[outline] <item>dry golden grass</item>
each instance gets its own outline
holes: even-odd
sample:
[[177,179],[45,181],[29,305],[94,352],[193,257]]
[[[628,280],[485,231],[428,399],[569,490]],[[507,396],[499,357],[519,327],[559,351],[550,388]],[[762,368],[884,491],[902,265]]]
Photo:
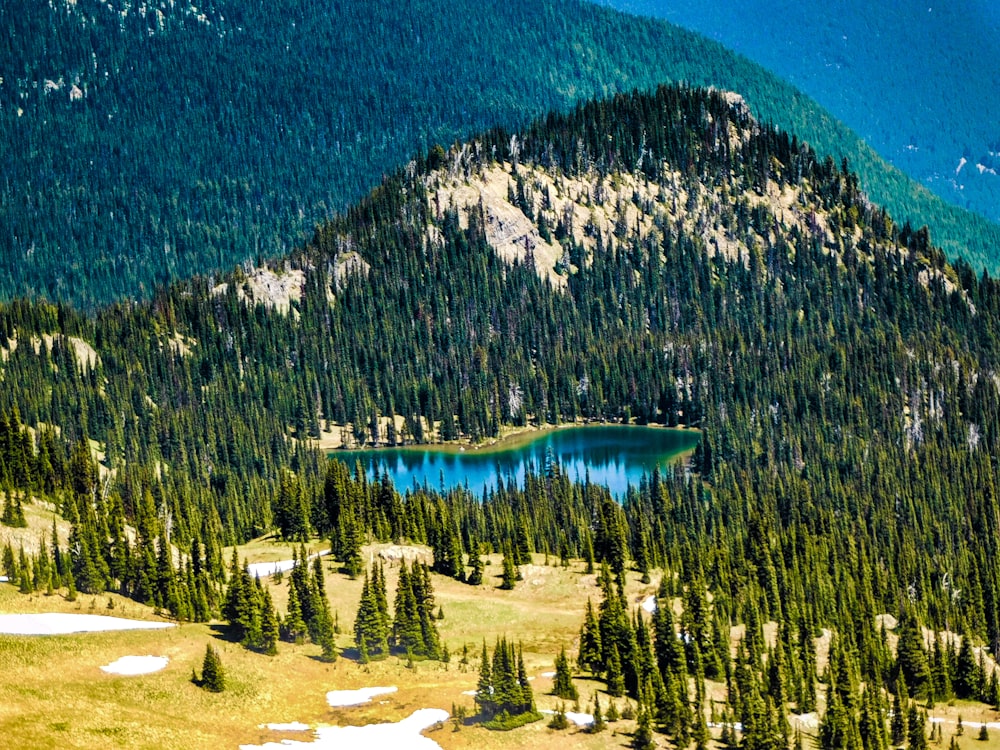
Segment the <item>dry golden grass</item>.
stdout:
[[[345,657],[330,665],[318,661],[318,646],[281,644],[275,658],[252,653],[225,639],[218,625],[183,625],[165,630],[99,633],[51,637],[0,637],[0,747],[49,749],[80,748],[219,750],[283,739],[308,740],[308,733],[279,733],[257,727],[265,723],[300,721],[312,725],[398,721],[417,709],[465,706],[473,714],[473,699],[462,692],[475,689],[481,645],[503,635],[523,643],[526,664],[540,709],[554,709],[558,701],[548,694],[552,681],[539,675],[553,669],[553,657],[563,645],[573,652],[588,596],[597,604],[600,595],[593,575],[586,575],[580,562],[568,568],[545,564],[541,555],[523,569],[525,579],[512,591],[499,591],[500,557],[490,557],[484,586],[475,588],[434,575],[435,596],[446,617],[437,624],[452,657],[450,664],[419,662],[411,669],[395,657],[363,666]],[[510,750],[551,746],[568,750],[627,746],[635,723],[619,721],[597,736],[574,727],[560,732],[548,729],[545,720],[511,732],[492,732],[473,725],[456,730],[452,721],[427,733],[446,750]],[[0,612],[76,612],[156,619],[151,609],[114,595],[83,596],[74,604],[60,596],[21,596],[12,585],[0,585]],[[348,649],[362,581],[344,577],[329,558],[322,558],[327,590],[341,627],[339,645]],[[944,719],[944,743],[949,741],[959,714],[967,724],[963,747],[1000,748],[1000,729],[986,742],[977,742],[971,722],[998,721],[997,714],[978,703],[936,707],[930,715]],[[222,694],[209,694],[190,683],[192,669],[199,669],[207,642],[220,649],[230,688]],[[171,664],[161,673],[132,677],[107,675],[98,669],[123,655],[168,655]],[[355,708],[331,709],[324,698],[327,691],[381,685],[398,685],[399,691]],[[262,538],[240,549],[240,558],[255,562],[290,557],[290,546]],[[655,590],[657,581],[643,586],[634,574],[628,578],[627,597],[634,607]],[[266,581],[280,610],[285,610],[288,575],[280,582]],[[586,712],[599,683],[580,679],[581,709]],[[394,591],[399,563],[385,566],[390,599]],[[709,684],[709,696],[722,700],[725,687]],[[463,647],[468,647],[469,664],[462,665]]]
[[[529,675],[552,670],[553,656],[563,644],[572,650],[587,597],[598,598],[594,577],[583,575],[579,564],[569,569],[545,566],[541,558],[524,568],[525,580],[509,593],[497,590],[501,559],[494,555],[487,570],[487,585],[476,588],[434,575],[435,596],[446,616],[439,624],[442,638],[452,653],[452,663],[418,662],[412,670],[395,657],[363,666],[343,657],[332,665],[319,662],[317,646],[281,644],[277,657],[257,655],[225,640],[216,625],[183,625],[166,630],[84,634],[52,637],[0,637],[0,734],[7,748],[227,748],[297,736],[257,728],[263,723],[297,721],[316,724],[357,724],[400,719],[419,708],[464,705],[473,712],[473,699],[461,693],[475,688],[480,645],[503,635],[523,642]],[[497,734],[472,725],[455,732],[452,723],[430,735],[445,748],[524,748],[555,743],[562,748],[606,747],[628,737],[592,736],[575,729],[555,733],[542,722],[513,732]],[[10,585],[0,585],[0,612],[74,612],[156,619],[151,609],[115,595],[83,596],[74,604],[59,596],[22,596]],[[353,622],[362,582],[344,577],[329,559],[323,558],[327,590],[341,627],[340,646],[350,647]],[[231,687],[220,695],[209,694],[190,683],[192,669],[199,669],[207,642],[219,647]],[[327,690],[397,684],[399,692],[360,708],[330,709],[324,700]],[[98,669],[123,655],[168,655],[171,664],[161,673],[132,677],[107,675]],[[240,549],[240,557],[252,562],[288,558],[291,547],[262,538]],[[546,694],[552,681],[538,676],[535,683],[539,708],[555,708],[556,701]],[[287,603],[287,575],[281,583],[267,580],[279,609]],[[636,603],[653,588],[630,581],[629,595]],[[394,591],[399,563],[385,566],[390,597]],[[580,681],[584,703],[599,684]],[[469,646],[470,665],[461,665],[463,646]]]

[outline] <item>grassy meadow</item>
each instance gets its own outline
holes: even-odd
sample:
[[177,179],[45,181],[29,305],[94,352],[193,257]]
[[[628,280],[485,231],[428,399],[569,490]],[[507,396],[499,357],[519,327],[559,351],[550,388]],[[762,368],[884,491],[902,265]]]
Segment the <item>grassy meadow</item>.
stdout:
[[[435,598],[446,616],[437,625],[451,655],[450,663],[418,662],[411,668],[396,657],[362,666],[351,658],[353,621],[363,582],[340,575],[333,560],[323,558],[327,591],[342,630],[337,640],[346,653],[332,665],[318,661],[319,646],[281,643],[276,657],[249,652],[229,640],[220,625],[187,624],[164,630],[93,633],[64,636],[0,636],[0,735],[3,747],[39,749],[94,748],[223,749],[288,739],[309,741],[310,733],[269,731],[262,724],[298,721],[314,726],[398,721],[418,709],[464,706],[474,714],[474,699],[461,693],[475,689],[481,645],[503,635],[522,642],[539,709],[555,709],[558,700],[548,695],[552,680],[540,675],[553,669],[553,658],[562,645],[573,653],[587,599],[599,600],[595,576],[586,574],[580,561],[565,569],[536,555],[532,565],[522,567],[524,578],[513,591],[499,591],[500,556],[490,557],[485,586],[475,588],[434,575]],[[453,721],[426,733],[445,750],[552,747],[575,748],[628,747],[635,722],[618,721],[596,736],[574,727],[557,733],[542,721],[511,732],[492,732],[469,723],[457,729]],[[62,596],[22,595],[10,584],[0,584],[0,612],[73,612],[157,620],[153,610],[115,595],[85,596],[71,603]],[[943,719],[944,744],[948,742],[960,715],[967,725],[962,747],[1000,748],[1000,729],[994,730],[989,741],[981,743],[969,722],[998,721],[997,715],[980,704],[937,705],[930,715]],[[192,669],[199,669],[208,642],[220,650],[229,686],[221,695],[205,692],[191,683]],[[130,677],[105,674],[99,668],[125,655],[169,656],[169,667],[158,673]],[[399,690],[360,707],[331,709],[324,698],[328,690],[397,685]],[[242,558],[253,563],[289,558],[291,546],[260,539],[239,549]],[[644,586],[635,573],[628,578],[627,598],[634,607],[655,590],[656,578]],[[283,612],[287,602],[287,574],[283,581],[268,580],[277,607]],[[582,711],[601,684],[579,678]],[[390,599],[395,589],[398,563],[385,563]],[[384,550],[399,551],[384,545],[365,549],[367,563]],[[815,732],[815,720],[801,725],[808,747]],[[724,699],[724,685],[709,684],[710,697]],[[468,664],[463,664],[463,648],[468,647]],[[826,655],[822,640],[818,644],[821,658]]]

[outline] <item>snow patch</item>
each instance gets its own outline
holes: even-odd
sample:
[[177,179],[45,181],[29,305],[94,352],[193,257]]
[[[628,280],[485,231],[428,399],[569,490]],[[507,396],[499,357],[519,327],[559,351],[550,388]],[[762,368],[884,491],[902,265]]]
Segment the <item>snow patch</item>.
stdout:
[[258,745],[241,745],[239,750],[287,750],[292,747],[313,750],[370,750],[374,748],[392,748],[396,750],[440,750],[440,745],[433,740],[420,734],[425,730],[447,720],[450,713],[441,709],[428,708],[418,710],[400,722],[373,724],[365,726],[321,727],[315,730],[315,739],[311,742],[285,740]]
[[557,672],[551,671],[547,671],[549,672],[544,672],[539,675],[543,678],[551,678],[555,677],[556,673]]
[[363,688],[355,690],[346,690],[332,691],[327,693],[327,702],[332,707],[346,707],[359,705],[370,702],[373,697],[386,694],[395,693],[399,688],[392,686],[390,687],[375,687]]
[[42,613],[38,614],[0,614],[0,634],[17,635],[59,635],[86,632],[99,632],[144,629],[161,629],[175,626],[171,623],[135,620],[98,615],[55,613]]
[[[296,560],[288,560],[254,563],[247,566],[250,576],[255,577],[264,578],[272,575],[278,572],[286,572],[292,570],[296,563]],[[325,550],[308,557],[309,562],[317,557],[328,555],[331,551]]]
[[124,656],[110,664],[99,667],[102,671],[112,674],[131,676],[153,673],[164,669],[169,661],[168,657],[163,657],[149,655],[145,656]]
[[465,696],[469,696],[474,697],[478,695],[478,691],[476,690],[468,690],[466,691],[462,691],[461,695]]
[[657,608],[656,598],[655,595],[650,595],[645,599],[641,602],[640,607],[646,612],[651,614],[655,612]]

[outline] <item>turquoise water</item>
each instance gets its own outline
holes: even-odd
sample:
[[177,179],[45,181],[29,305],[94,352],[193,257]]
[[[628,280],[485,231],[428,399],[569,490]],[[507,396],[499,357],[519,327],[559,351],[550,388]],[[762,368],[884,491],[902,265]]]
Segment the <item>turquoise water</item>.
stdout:
[[335,451],[329,454],[353,467],[358,460],[370,476],[387,471],[399,492],[418,486],[447,490],[459,486],[466,486],[477,494],[496,487],[498,476],[508,482],[511,477],[522,487],[526,471],[543,472],[548,461],[554,459],[571,479],[583,480],[588,472],[591,482],[606,486],[617,497],[623,497],[629,484],[637,486],[642,476],[650,474],[654,467],[666,465],[695,448],[699,438],[699,432],[647,427],[590,426],[562,429],[539,435],[536,440],[497,450],[458,452],[441,450],[434,447],[356,451]]

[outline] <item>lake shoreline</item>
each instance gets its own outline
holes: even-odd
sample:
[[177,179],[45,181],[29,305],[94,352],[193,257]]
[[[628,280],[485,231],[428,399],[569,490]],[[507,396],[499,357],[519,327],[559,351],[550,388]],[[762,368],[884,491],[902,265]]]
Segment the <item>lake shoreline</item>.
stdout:
[[474,448],[460,444],[401,446],[375,449],[335,451],[329,453],[330,460],[341,460],[349,466],[358,464],[371,479],[387,476],[399,490],[415,487],[437,487],[443,491],[462,486],[486,492],[504,482],[512,482],[522,487],[527,476],[549,470],[554,463],[572,481],[587,482],[605,486],[617,497],[624,496],[628,486],[636,486],[655,469],[690,458],[701,439],[701,431],[688,428],[676,429],[663,426],[608,424],[570,424],[520,430],[501,439]]
[[490,438],[476,444],[466,439],[443,442],[439,441],[433,442],[373,446],[368,444],[356,447],[346,447],[342,444],[338,447],[325,449],[328,458],[335,458],[339,454],[374,453],[394,451],[418,453],[431,450],[440,453],[458,455],[486,455],[508,451],[523,447],[555,433],[569,429],[586,429],[616,427],[632,429],[648,429],[678,431],[697,433],[702,432],[697,428],[681,425],[671,427],[658,423],[639,424],[614,422],[590,421],[586,422],[565,422],[553,425],[512,427],[502,431],[501,436]]

